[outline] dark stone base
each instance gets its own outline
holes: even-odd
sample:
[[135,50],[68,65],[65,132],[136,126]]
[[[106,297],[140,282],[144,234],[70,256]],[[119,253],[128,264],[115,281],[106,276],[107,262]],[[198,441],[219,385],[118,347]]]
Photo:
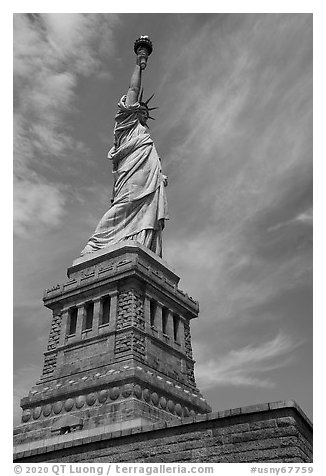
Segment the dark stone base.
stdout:
[[142,425],[113,431],[104,426],[95,429],[83,430],[55,437],[50,440],[34,441],[15,447],[14,461],[23,463],[42,462],[59,462],[63,463],[86,462],[170,463],[181,462],[239,463],[244,462],[272,462],[307,463],[312,462],[312,424],[295,402],[289,401],[263,404],[195,416],[172,421],[162,421],[158,423]]

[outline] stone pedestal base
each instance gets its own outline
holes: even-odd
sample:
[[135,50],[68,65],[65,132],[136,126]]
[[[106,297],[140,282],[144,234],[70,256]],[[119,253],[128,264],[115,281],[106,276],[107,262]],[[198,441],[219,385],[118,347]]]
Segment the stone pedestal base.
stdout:
[[44,366],[40,381],[33,387],[28,396],[21,400],[22,413],[22,424],[15,429],[15,445],[23,445],[64,435],[81,435],[86,431],[98,433],[104,426],[112,431],[123,430],[159,422],[165,422],[212,411],[210,407],[200,393],[195,383],[190,331],[190,320],[198,316],[198,303],[178,288],[179,278],[162,259],[144,247],[133,242],[125,242],[120,245],[76,260],[68,270],[68,282],[45,291],[44,304],[53,311],[48,347],[44,355]]
[[14,458],[17,463],[36,463],[40,462],[63,463],[209,463],[312,463],[312,424],[294,401],[266,403],[185,418],[179,421],[172,421],[141,425],[137,428],[111,430],[110,425],[63,435],[51,440],[36,441],[18,446],[15,450]]

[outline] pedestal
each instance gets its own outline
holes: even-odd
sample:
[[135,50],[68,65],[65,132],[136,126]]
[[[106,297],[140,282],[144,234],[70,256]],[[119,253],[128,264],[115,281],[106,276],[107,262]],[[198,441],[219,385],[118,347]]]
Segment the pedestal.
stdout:
[[47,350],[44,354],[44,365],[41,378],[25,398],[21,399],[22,415],[22,424],[15,429],[15,445],[25,445],[33,441],[55,439],[59,435],[72,433],[71,438],[94,433],[100,434],[103,429],[114,431],[143,426],[154,422],[176,420],[192,415],[210,412],[211,409],[196,387],[190,335],[190,320],[198,317],[198,303],[178,288],[179,278],[163,260],[146,248],[134,242],[125,241],[120,245],[92,253],[76,260],[68,270],[68,281],[45,291],[44,304],[53,314]]

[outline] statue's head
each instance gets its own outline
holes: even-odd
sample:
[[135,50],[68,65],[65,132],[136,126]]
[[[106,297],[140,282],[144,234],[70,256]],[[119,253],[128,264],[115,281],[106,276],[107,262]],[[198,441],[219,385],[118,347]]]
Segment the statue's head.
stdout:
[[158,108],[159,107],[154,107],[150,108],[148,105],[149,101],[153,98],[154,94],[146,101],[144,102],[142,101],[143,93],[143,89],[142,89],[138,99],[138,101],[140,105],[139,111],[139,115],[140,121],[142,125],[147,125],[147,120],[150,119],[155,120],[154,118],[150,116],[150,111]]
[[[140,103],[140,107],[138,111],[138,113],[139,119],[142,125],[146,125],[148,119],[150,118],[149,111],[148,107],[143,103]],[[153,119],[152,117],[151,119]]]

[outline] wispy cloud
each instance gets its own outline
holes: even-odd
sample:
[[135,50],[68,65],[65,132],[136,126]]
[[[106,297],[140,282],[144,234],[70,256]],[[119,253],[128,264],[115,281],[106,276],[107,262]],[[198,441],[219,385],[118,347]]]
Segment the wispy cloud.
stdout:
[[[171,254],[195,291],[210,322],[228,320],[247,322],[255,318],[250,312],[250,306],[268,301],[294,286],[308,282],[311,271],[311,228],[307,226],[310,222],[312,201],[312,138],[311,129],[312,107],[312,23],[310,15],[217,15],[206,21],[194,36],[188,23],[183,27],[180,19],[180,29],[188,48],[179,52],[175,47],[180,30],[173,35],[163,58],[165,71],[160,88],[169,91],[161,110],[160,126],[164,148],[161,152],[165,169],[170,177],[168,197],[179,206],[170,212],[171,221],[165,229],[168,235],[170,226],[178,227],[178,235],[167,239],[167,255]],[[195,284],[194,267],[200,270],[200,263],[205,272],[205,284]],[[274,320],[281,317],[274,313]]]
[[308,208],[310,209],[301,212],[293,218],[286,221],[280,222],[274,225],[271,225],[267,230],[267,232],[273,232],[278,230],[284,227],[287,227],[292,226],[296,224],[304,224],[310,226],[312,225],[313,221],[313,215],[312,208]]
[[200,386],[204,389],[207,389],[218,385],[229,386],[253,386],[265,388],[273,387],[276,383],[269,376],[274,370],[287,365],[292,362],[293,357],[292,353],[301,343],[295,342],[288,336],[280,332],[273,340],[262,343],[256,346],[251,345],[235,350],[230,351],[227,355],[217,358],[211,359],[207,362],[202,364],[198,364],[196,368],[196,376]]
[[33,230],[35,233],[35,228],[40,232],[44,228],[51,228],[55,227],[60,223],[61,219],[65,212],[65,196],[60,189],[61,187],[43,182],[34,182],[26,180],[19,181],[19,179],[14,182],[14,224],[15,234],[20,237],[26,238]]
[[63,187],[45,177],[49,169],[56,170],[60,161],[67,158],[73,161],[77,150],[79,158],[88,154],[87,147],[74,136],[70,120],[76,112],[75,98],[79,79],[93,74],[101,68],[104,55],[108,58],[113,52],[113,30],[118,21],[118,15],[77,14],[14,14],[14,173],[18,180],[15,183],[15,231],[21,236],[26,227],[40,223],[46,226],[57,226],[64,213],[65,196]]
[[296,221],[301,222],[306,224],[311,225],[313,221],[313,212],[312,208],[309,208],[309,209],[298,214],[295,218]]

